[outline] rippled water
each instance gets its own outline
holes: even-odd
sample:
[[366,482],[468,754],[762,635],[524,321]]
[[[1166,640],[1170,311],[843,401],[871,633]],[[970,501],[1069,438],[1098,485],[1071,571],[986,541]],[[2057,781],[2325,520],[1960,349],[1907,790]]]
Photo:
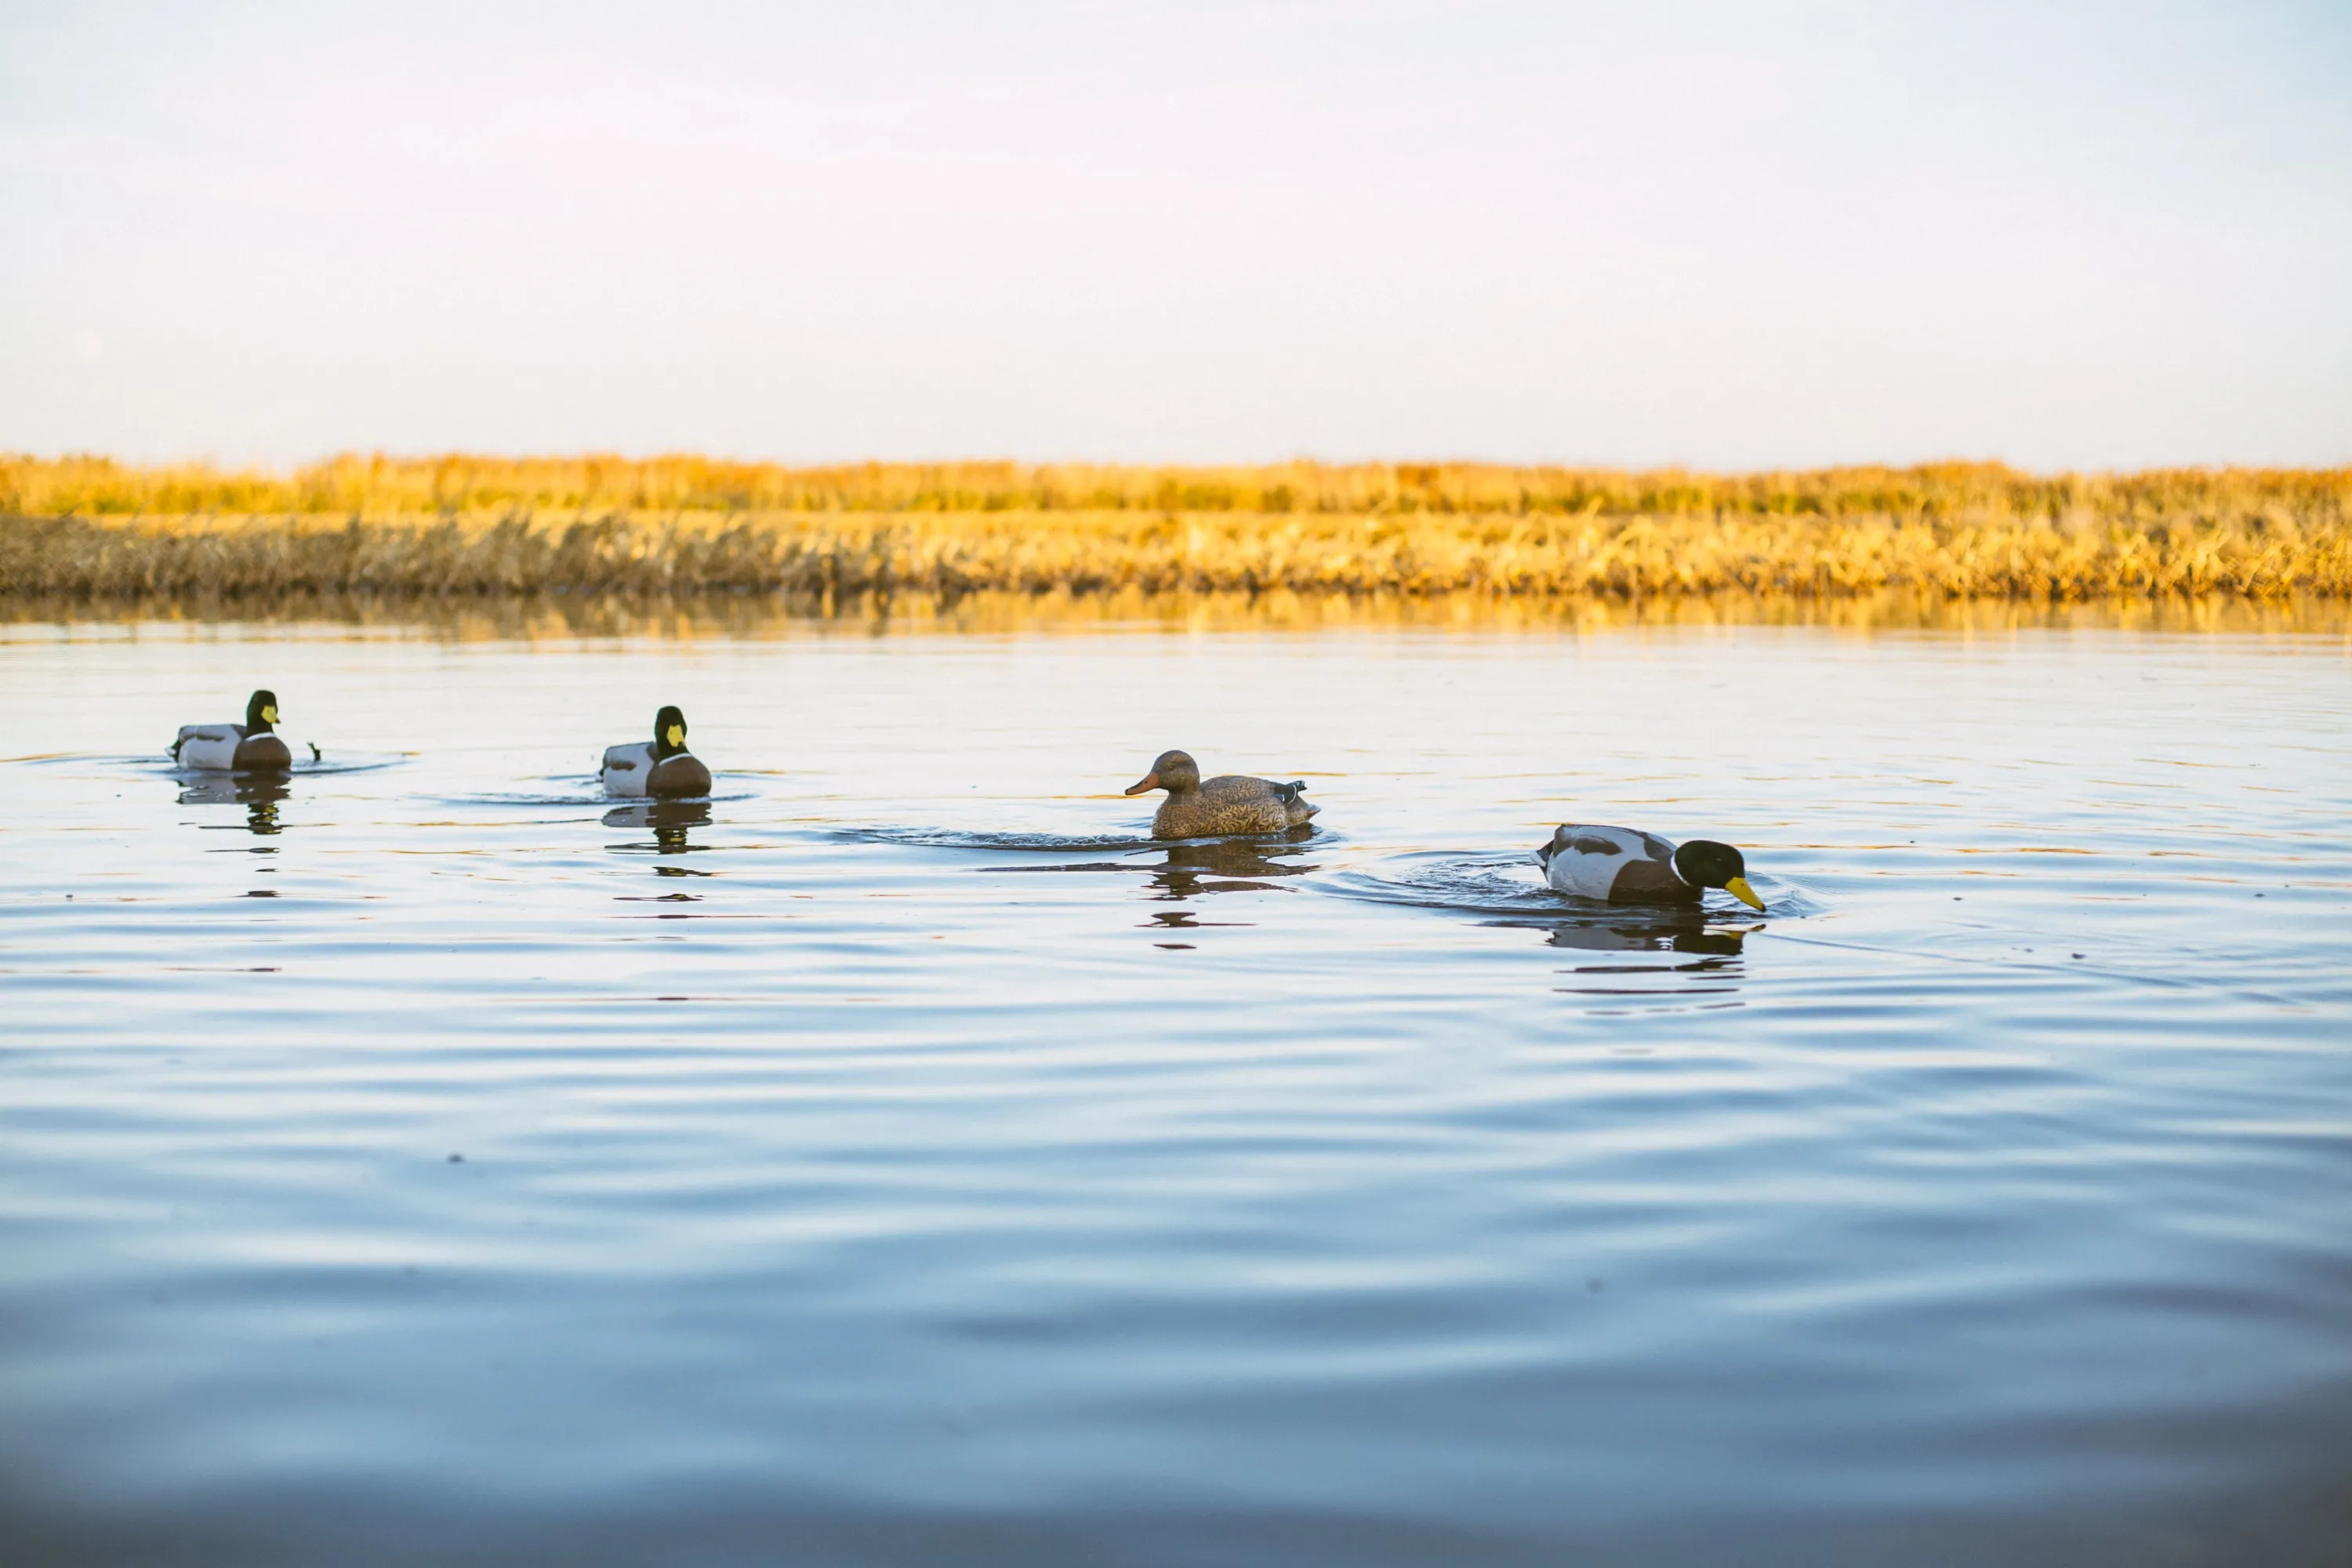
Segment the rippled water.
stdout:
[[[2352,644],[2326,632],[1682,626],[1250,629],[982,633],[795,623],[748,637],[460,638],[431,627],[21,626],[1,630],[0,1558],[11,1563],[2341,1563],[2352,1530]],[[1529,852],[1564,818],[1739,842],[1772,912],[1679,919],[1573,907],[1540,888]],[[1171,745],[1225,768],[1307,780],[1324,829],[1297,842],[1150,846],[1150,802],[1115,795]],[[233,718],[261,684],[324,760],[263,791],[176,777],[158,755],[181,721]],[[643,734],[658,702],[681,702],[719,784],[708,805],[613,807],[591,787],[600,747]]]

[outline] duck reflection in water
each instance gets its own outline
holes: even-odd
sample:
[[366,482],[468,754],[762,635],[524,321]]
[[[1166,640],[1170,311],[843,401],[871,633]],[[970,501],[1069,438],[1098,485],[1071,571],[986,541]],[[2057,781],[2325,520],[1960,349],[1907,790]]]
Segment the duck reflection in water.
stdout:
[[[1301,826],[1282,835],[1200,841],[1170,846],[1159,864],[1145,863],[1150,871],[1146,897],[1156,901],[1185,902],[1202,895],[1232,892],[1280,890],[1279,879],[1297,877],[1319,868],[1300,859],[1306,841],[1314,836],[1312,827]],[[1155,913],[1159,924],[1181,927],[1198,924],[1187,910]]]
[[1596,952],[1668,952],[1721,958],[1740,956],[1746,935],[1759,928],[1711,925],[1700,911],[1664,909],[1635,914],[1622,910],[1604,915],[1537,921],[1512,921],[1495,923],[1545,931],[1547,945]]
[[[1572,982],[1554,989],[1611,1007],[1648,1001],[1735,1007],[1744,973],[1743,940],[1759,927],[1709,926],[1699,910],[1661,910],[1537,921],[1502,921],[1494,924],[1543,931],[1547,946],[1595,953],[1625,955],[1631,962],[1585,962],[1559,972]],[[1688,955],[1681,961],[1642,960],[1633,954]]]
[[258,837],[275,837],[283,830],[278,817],[278,805],[291,795],[289,775],[282,773],[206,775],[184,784],[177,799],[182,806],[243,805],[247,809],[247,831]]
[[614,828],[651,829],[654,842],[613,845],[615,851],[650,851],[661,854],[681,854],[710,847],[688,842],[689,829],[709,825],[712,820],[710,803],[704,800],[656,800],[612,809],[603,816],[603,826]]

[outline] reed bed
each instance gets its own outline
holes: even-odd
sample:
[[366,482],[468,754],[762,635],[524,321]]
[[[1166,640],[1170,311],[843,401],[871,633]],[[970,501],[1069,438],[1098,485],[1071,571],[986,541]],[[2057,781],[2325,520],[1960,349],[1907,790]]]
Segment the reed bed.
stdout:
[[1731,593],[1840,596],[1902,590],[1948,597],[2074,601],[2137,595],[2352,595],[2352,470],[2174,470],[2131,475],[2035,477],[1989,464],[1729,476],[1433,465],[1186,469],[953,465],[790,469],[697,459],[391,459],[344,458],[287,476],[123,467],[100,458],[0,459],[0,597],[120,599],[199,595],[233,601],[290,595],[424,595],[779,594],[834,602],[871,595],[1264,593],[1664,596]]
[[139,636],[206,636],[223,621],[252,627],[335,626],[376,636],[455,642],[615,638],[768,640],[916,634],[1082,635],[1105,629],[1323,632],[1397,628],[1593,635],[1641,628],[1806,627],[1852,633],[1935,631],[1999,638],[2024,631],[2117,631],[2324,637],[2352,643],[2352,596],[2135,595],[2069,601],[1943,597],[1903,589],[1844,596],[1729,594],[1655,597],[1269,592],[1146,594],[1131,589],[1102,594],[981,592],[950,596],[906,592],[824,601],[779,595],[520,595],[448,596],[279,594],[265,597],[0,598],[0,641],[16,626],[137,627]]

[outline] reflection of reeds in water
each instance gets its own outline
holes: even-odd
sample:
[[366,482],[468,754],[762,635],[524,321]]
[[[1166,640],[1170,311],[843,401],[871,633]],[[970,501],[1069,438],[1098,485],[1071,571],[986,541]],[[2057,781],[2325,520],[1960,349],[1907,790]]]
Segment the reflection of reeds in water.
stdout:
[[863,595],[1073,592],[1559,595],[1629,598],[1734,593],[1836,597],[1904,589],[1932,596],[2075,600],[2119,595],[2352,595],[2352,470],[2176,472],[2042,479],[1989,466],[1718,477],[1436,465],[1199,470],[949,466],[794,470],[688,459],[530,461],[453,458],[412,463],[345,458],[283,479],[183,469],[130,470],[94,459],[1,461],[0,584],[8,596],[616,594],[796,594],[835,602]]

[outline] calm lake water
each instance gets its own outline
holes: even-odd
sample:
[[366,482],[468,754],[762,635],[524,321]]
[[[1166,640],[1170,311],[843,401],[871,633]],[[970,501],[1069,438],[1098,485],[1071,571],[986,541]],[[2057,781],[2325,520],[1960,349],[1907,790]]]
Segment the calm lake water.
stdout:
[[[1230,613],[1140,623],[742,622],[587,636],[562,622],[0,626],[0,1560],[14,1564],[2326,1563],[2352,1560],[2352,647],[2341,616],[2224,625],[1997,616],[1940,628],[1373,616],[1313,630]],[[1741,843],[1770,914],[1674,919],[1577,907],[1541,888],[1530,851],[1568,818]],[[1150,846],[1150,801],[1116,795],[1171,745],[1220,770],[1307,780],[1323,830],[1299,843]],[[272,791],[176,777],[159,754],[180,721],[234,718],[261,684],[325,758]],[[613,808],[590,767],[677,701],[719,783],[708,806]]]

